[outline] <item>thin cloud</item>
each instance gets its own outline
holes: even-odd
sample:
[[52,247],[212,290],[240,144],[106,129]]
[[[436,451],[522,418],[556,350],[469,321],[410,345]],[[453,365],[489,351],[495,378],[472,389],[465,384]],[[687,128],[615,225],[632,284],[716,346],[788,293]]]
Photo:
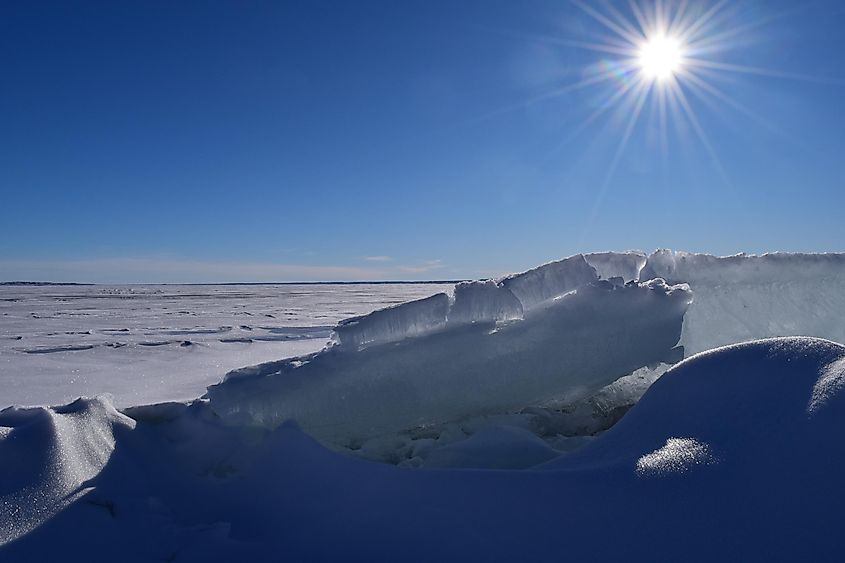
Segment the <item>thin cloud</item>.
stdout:
[[402,272],[418,274],[430,272],[445,267],[441,260],[437,259],[438,260],[431,260],[423,262],[419,264],[400,266],[397,269]]
[[25,280],[67,282],[119,283],[205,283],[212,282],[231,283],[246,282],[331,281],[375,280],[391,278],[391,271],[381,268],[322,265],[280,264],[276,263],[215,261],[187,261],[153,258],[105,258],[101,259],[40,261],[0,261],[0,280]]
[[380,255],[376,255],[378,256],[369,256],[365,257],[365,260],[369,261],[378,262],[386,262],[391,261],[394,259],[392,257],[388,256]]

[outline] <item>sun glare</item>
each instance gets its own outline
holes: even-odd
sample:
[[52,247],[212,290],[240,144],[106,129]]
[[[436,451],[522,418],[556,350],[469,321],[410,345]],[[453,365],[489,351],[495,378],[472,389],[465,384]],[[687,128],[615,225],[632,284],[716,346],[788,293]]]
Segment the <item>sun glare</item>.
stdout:
[[681,45],[677,39],[663,35],[659,35],[650,38],[641,46],[638,55],[638,61],[642,72],[647,78],[658,81],[663,81],[673,76],[681,67],[683,55]]
[[[665,166],[669,161],[670,134],[675,133],[683,137],[694,135],[708,154],[716,170],[728,181],[718,155],[697,114],[695,101],[714,111],[733,109],[770,128],[768,121],[720,89],[717,84],[723,74],[736,73],[777,78],[813,78],[721,61],[725,54],[745,44],[744,33],[761,22],[743,22],[739,3],[726,0],[633,0],[615,2],[592,0],[569,0],[602,27],[604,31],[593,31],[585,26],[586,35],[573,38],[540,38],[555,44],[598,52],[601,58],[585,69],[580,80],[562,86],[533,98],[532,102],[560,96],[578,90],[596,92],[590,112],[572,135],[572,139],[605,113],[612,113],[611,121],[620,128],[616,151],[609,163],[597,200],[598,205],[640,123],[647,119],[648,138],[659,147]],[[523,103],[499,111],[524,108]]]

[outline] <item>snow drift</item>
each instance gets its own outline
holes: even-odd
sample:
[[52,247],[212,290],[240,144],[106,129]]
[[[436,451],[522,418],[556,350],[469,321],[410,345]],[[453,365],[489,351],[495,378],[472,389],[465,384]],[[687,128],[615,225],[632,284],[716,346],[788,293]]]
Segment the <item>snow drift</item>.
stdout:
[[465,449],[484,453],[484,442],[518,444],[520,455],[543,463],[534,471],[414,471],[358,460],[326,450],[297,429],[286,424],[272,431],[221,426],[204,402],[130,410],[136,428],[114,433],[116,443],[108,463],[86,483],[86,490],[43,525],[0,548],[3,561],[56,560],[76,552],[91,561],[376,560],[431,561],[556,559],[564,548],[568,558],[591,560],[836,560],[844,547],[838,517],[845,495],[840,479],[845,469],[845,444],[839,433],[845,422],[845,347],[815,338],[786,338],[737,345],[694,356],[670,369],[617,425],[581,449],[550,461],[541,443],[530,445],[516,432],[478,435]]
[[10,408],[0,411],[0,475],[0,545],[20,537],[38,526],[89,490],[85,481],[96,476],[107,463],[113,451],[117,432],[134,429],[135,421],[116,411],[106,397],[95,399],[81,399],[62,407]]

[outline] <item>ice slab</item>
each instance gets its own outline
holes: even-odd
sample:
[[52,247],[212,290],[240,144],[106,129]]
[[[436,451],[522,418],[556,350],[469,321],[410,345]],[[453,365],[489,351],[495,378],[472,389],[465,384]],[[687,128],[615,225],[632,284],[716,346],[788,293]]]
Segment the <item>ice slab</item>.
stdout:
[[651,255],[641,273],[641,278],[662,277],[675,284],[682,280],[690,285],[695,297],[685,317],[681,342],[688,355],[723,345],[762,338],[780,336],[815,336],[845,343],[845,324],[841,320],[845,315],[845,254],[800,254],[780,253],[721,257],[660,249]]
[[[341,345],[313,355],[233,372],[221,383],[208,388],[211,407],[228,423],[272,428],[291,418],[316,437],[328,443],[347,445],[381,434],[486,413],[511,412],[527,406],[570,402],[587,396],[620,377],[665,358],[678,339],[683,315],[692,297],[685,286],[669,286],[661,280],[618,287],[604,281],[584,285],[533,310],[523,320],[502,325],[479,323],[449,328],[402,341],[350,350]],[[594,271],[580,258],[575,263]]]
[[466,282],[457,284],[454,293],[454,301],[448,313],[448,322],[453,325],[468,324],[475,322],[497,322],[514,320],[523,318],[523,305],[510,290],[493,280],[486,281]]
[[449,306],[449,296],[443,292],[430,297],[378,310],[363,316],[349,318],[340,322],[334,330],[340,345],[354,349],[370,345],[394,342],[407,338],[424,335],[445,328]]
[[515,274],[501,280],[500,284],[511,291],[521,303],[525,311],[533,309],[552,299],[598,279],[595,269],[587,263],[583,255],[579,254],[562,260],[551,262],[519,274]]

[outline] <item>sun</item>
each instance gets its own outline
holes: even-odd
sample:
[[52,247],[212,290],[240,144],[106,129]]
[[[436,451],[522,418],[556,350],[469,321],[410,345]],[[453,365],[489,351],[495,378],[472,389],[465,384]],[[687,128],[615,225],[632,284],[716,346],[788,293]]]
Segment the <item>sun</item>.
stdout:
[[680,41],[676,38],[661,34],[649,38],[639,47],[638,60],[640,70],[646,78],[660,82],[672,77],[681,68],[683,61],[683,50]]

